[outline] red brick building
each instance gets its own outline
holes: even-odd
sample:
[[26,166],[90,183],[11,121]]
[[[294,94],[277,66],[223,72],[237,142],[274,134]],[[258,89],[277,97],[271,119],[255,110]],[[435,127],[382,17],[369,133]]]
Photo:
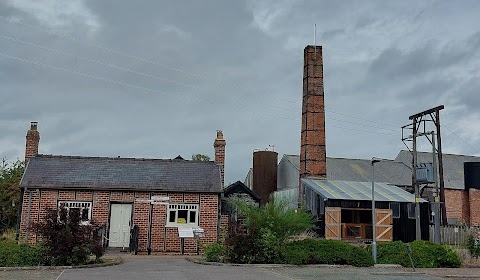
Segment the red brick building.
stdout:
[[[22,239],[35,244],[37,237],[28,226],[41,220],[45,216],[47,208],[56,208],[62,205],[69,209],[78,208],[84,217],[106,227],[106,245],[110,247],[128,247],[131,228],[135,225],[139,227],[138,249],[142,251],[181,253],[181,240],[178,229],[200,228],[204,229],[204,237],[199,238],[202,243],[217,242],[219,235],[219,207],[221,200],[223,175],[217,162],[207,161],[194,161],[179,159],[157,159],[92,157],[37,155],[39,135],[36,123],[32,123],[31,129],[27,134],[27,149],[26,157],[28,163],[20,185],[22,197],[20,228]],[[197,253],[197,240],[193,238],[183,238],[183,253]],[[215,149],[226,150],[223,136],[220,131],[216,136],[222,138],[221,145],[216,140]],[[223,167],[224,153],[219,163]],[[29,139],[33,135],[36,139]]]

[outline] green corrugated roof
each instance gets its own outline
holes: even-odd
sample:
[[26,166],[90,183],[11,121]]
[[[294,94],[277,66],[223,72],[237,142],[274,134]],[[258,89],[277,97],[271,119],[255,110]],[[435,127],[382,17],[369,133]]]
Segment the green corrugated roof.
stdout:
[[[351,200],[371,200],[371,182],[342,181],[336,180],[314,179],[302,178],[302,183],[310,188],[326,199]],[[384,183],[375,183],[375,201],[400,202],[415,202],[415,198],[414,195],[396,186]],[[420,202],[426,202],[422,198]]]

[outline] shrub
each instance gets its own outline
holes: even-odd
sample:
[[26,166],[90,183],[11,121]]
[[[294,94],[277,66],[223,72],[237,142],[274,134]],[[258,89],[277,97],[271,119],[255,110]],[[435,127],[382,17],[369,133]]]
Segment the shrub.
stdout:
[[480,236],[479,238],[475,238],[473,234],[470,234],[468,237],[466,244],[472,257],[478,259],[479,256],[480,258]]
[[8,240],[0,240],[0,267],[5,266],[5,267],[18,266],[37,266],[43,263],[42,250],[39,246],[34,247],[30,246],[24,243],[18,244],[14,241]]
[[92,221],[88,224],[83,224],[80,211],[71,211],[73,210],[67,211],[63,206],[58,211],[55,209],[48,209],[44,220],[33,227],[41,238],[42,244],[44,248],[45,260],[45,265],[77,265],[85,263],[91,255],[95,256],[97,260],[103,255],[104,250],[95,234],[99,227]]
[[[444,246],[435,244],[431,242],[421,240],[410,243],[410,245],[412,252],[411,254],[415,267],[424,268],[453,267],[460,267],[461,261],[458,255],[450,249]],[[377,244],[377,262],[385,264],[399,264],[405,267],[410,267],[411,265],[409,257],[406,251],[404,242],[399,241],[394,242],[382,243]],[[370,247],[368,251],[372,251]]]
[[226,245],[224,253],[226,261],[237,263],[274,263],[283,262],[282,249],[284,245],[290,236],[301,233],[313,228],[312,216],[304,211],[301,210],[289,209],[287,201],[275,200],[272,197],[270,202],[263,206],[259,207],[255,204],[246,202],[239,199],[230,199],[229,202],[237,210],[239,215],[245,219],[246,232],[239,224],[238,233],[226,239]]
[[224,247],[221,245],[217,243],[208,243],[203,245],[204,249],[203,258],[208,262],[221,262],[224,255]]
[[298,265],[307,264],[343,264],[364,267],[373,265],[373,260],[370,254],[365,250],[345,242],[344,241],[334,240],[303,239],[305,240],[295,241],[287,243],[283,251],[284,261],[285,263]]

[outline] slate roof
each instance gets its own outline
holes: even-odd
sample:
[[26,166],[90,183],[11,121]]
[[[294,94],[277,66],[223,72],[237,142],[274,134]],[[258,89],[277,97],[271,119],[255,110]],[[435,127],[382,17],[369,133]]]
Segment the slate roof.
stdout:
[[[371,179],[371,161],[367,159],[358,159],[336,158],[327,157],[327,179],[332,180],[354,181],[361,182],[369,182]],[[399,186],[411,186],[411,169],[402,162],[385,159],[382,161],[375,164],[375,180],[378,182],[390,183]],[[299,170],[300,162],[300,155],[283,155],[289,161]]]
[[[450,189],[464,189],[464,162],[480,162],[480,157],[471,156],[465,155],[447,154],[443,153],[442,157],[443,161],[443,164],[445,188]],[[410,168],[412,163],[412,156],[410,152],[406,150],[401,150],[395,159],[397,161],[403,162],[405,164]],[[432,153],[422,152],[418,152],[417,159],[418,163],[425,163],[432,162]]]
[[224,190],[224,196],[227,197],[228,197],[233,194],[238,193],[245,193],[249,194],[252,198],[253,199],[258,202],[262,199],[261,198],[243,183],[241,181],[237,181],[237,182],[231,184],[227,187]]
[[200,192],[222,192],[220,169],[214,162],[162,159],[121,158],[66,156],[38,155],[30,159],[20,185],[21,188],[75,189],[94,190],[118,190],[151,191]]
[[[350,200],[371,200],[372,187],[370,182],[358,182],[334,180],[314,179],[304,178],[301,182],[319,194],[325,199]],[[375,183],[375,201],[396,202],[408,202],[412,203],[415,202],[415,196],[412,194],[396,186],[384,183]],[[426,202],[422,198],[420,202]]]

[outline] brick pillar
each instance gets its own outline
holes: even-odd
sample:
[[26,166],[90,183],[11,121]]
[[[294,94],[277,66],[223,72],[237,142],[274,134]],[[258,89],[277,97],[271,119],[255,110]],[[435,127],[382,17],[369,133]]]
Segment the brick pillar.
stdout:
[[31,122],[31,126],[30,130],[28,130],[26,137],[26,142],[25,161],[27,162],[29,158],[30,158],[38,154],[38,152],[40,137],[39,131],[37,129],[37,122]]
[[[323,67],[322,56],[322,46],[307,46],[304,50],[304,64],[303,87],[302,116],[301,139],[300,166],[300,178],[307,177],[315,177],[326,178],[326,155],[325,124],[324,101]],[[302,193],[301,184],[299,184],[299,198],[301,203],[303,197]]]
[[220,166],[222,188],[224,184],[224,170],[225,154],[225,150],[226,142],[223,138],[223,133],[221,130],[217,130],[217,136],[214,142],[215,156],[215,163]]
[[480,189],[471,188],[467,191],[469,192],[469,196],[470,216],[470,225],[473,226],[480,226]]

